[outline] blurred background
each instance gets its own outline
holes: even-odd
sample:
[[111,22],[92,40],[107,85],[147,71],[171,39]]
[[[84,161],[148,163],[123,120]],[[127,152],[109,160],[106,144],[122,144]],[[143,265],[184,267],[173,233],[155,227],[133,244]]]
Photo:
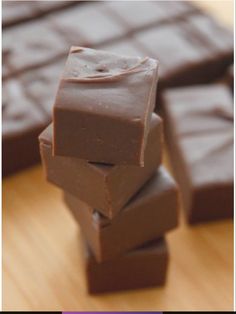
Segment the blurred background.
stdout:
[[[181,226],[168,236],[171,254],[171,261],[167,285],[163,288],[134,291],[96,297],[87,296],[86,292],[80,258],[77,226],[63,205],[60,192],[45,181],[39,161],[38,136],[51,120],[51,111],[60,76],[70,45],[91,47],[129,55],[149,56],[160,60],[159,95],[168,88],[200,84],[207,84],[221,81],[228,86],[227,75],[228,68],[233,62],[233,1],[142,1],[138,3],[126,1],[119,2],[107,1],[3,1],[2,20],[2,53],[3,57],[2,72],[3,96],[2,102],[3,184],[3,310],[10,310],[163,310],[233,310],[233,224],[231,220],[213,222],[192,227],[188,226],[181,215]],[[161,98],[157,97],[156,112],[161,110]],[[170,169],[166,153],[165,164]]]

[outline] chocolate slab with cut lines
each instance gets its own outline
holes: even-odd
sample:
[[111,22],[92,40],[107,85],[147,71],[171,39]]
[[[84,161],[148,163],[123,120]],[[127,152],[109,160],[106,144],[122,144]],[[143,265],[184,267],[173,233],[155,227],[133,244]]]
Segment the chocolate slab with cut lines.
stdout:
[[130,57],[93,49],[77,47],[72,47],[67,60],[58,90],[53,111],[53,125],[54,129],[53,150],[54,155],[80,158],[93,162],[113,164],[122,164],[144,166],[144,153],[147,135],[149,131],[151,117],[155,104],[157,80],[158,61],[147,57]]
[[3,47],[4,63],[9,67],[10,71],[9,76],[13,76],[18,75],[24,72],[53,62],[58,58],[66,54],[68,48],[64,41],[52,28],[50,23],[45,19],[37,20],[32,22],[8,29],[3,32],[3,39],[2,43]]
[[172,89],[165,91],[163,98],[163,108],[167,143],[169,147],[169,153],[176,178],[180,186],[185,214],[189,223],[194,223],[218,219],[233,217],[233,105],[232,94],[228,88],[222,84],[209,85]]
[[2,143],[3,151],[2,156],[3,172],[3,176],[8,175],[16,171],[20,170],[37,162],[40,160],[37,138],[49,120],[46,114],[29,99],[26,95],[23,86],[16,80],[9,80],[3,84],[2,117],[3,115],[2,130]]
[[156,58],[160,61],[160,70],[159,74],[160,78],[159,87],[162,88],[196,84],[208,82],[215,79],[223,74],[226,67],[232,63],[233,57],[233,37],[231,32],[220,25],[214,20],[208,16],[201,14],[196,14],[184,18],[176,23],[171,23],[150,28],[134,35],[134,39],[145,48],[149,56]]
[[93,47],[109,42],[126,35],[126,27],[120,22],[115,21],[106,10],[102,2],[94,2],[89,4],[81,6],[76,6],[61,13],[52,16],[51,19],[56,31],[61,34],[65,40],[70,46],[74,45],[75,46],[79,45],[89,47]]

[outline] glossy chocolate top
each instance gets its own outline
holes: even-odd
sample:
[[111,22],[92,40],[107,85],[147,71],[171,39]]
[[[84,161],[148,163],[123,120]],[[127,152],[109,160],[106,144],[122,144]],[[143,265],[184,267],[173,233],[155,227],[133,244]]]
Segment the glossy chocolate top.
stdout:
[[144,121],[149,110],[152,92],[156,85],[157,81],[157,77],[158,61],[148,58],[122,56],[107,52],[78,47],[72,47],[63,73],[61,82],[54,107],[69,110],[89,112],[95,114],[101,114],[105,116],[115,117],[134,122]]

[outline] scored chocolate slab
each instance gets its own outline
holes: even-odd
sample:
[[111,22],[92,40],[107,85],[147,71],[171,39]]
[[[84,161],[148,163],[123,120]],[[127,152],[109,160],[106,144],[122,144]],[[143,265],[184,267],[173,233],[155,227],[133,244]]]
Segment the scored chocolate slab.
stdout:
[[74,7],[56,15],[52,16],[51,20],[56,30],[64,37],[66,42],[71,46],[79,46],[94,47],[121,37],[126,35],[126,30],[125,26],[121,23],[117,22],[108,14],[106,9],[102,2],[90,4],[84,6],[80,6]]
[[3,84],[2,115],[3,119],[2,124],[2,145],[3,151],[2,155],[3,169],[3,176],[8,175],[18,170],[31,165],[40,160],[37,137],[49,120],[44,112],[32,102],[26,95],[23,86],[16,80],[10,80]]
[[55,32],[48,21],[43,19],[39,21],[31,22],[29,26],[28,24],[23,24],[14,28],[9,28],[3,32],[3,61],[9,68],[9,72],[8,76],[12,76],[17,75],[25,71],[36,68],[55,61],[55,59],[65,55],[66,46],[63,39]]
[[38,1],[2,1],[2,12],[3,10],[2,21],[3,27],[7,27],[31,20],[37,18],[54,11],[62,9],[75,4],[75,1]]
[[230,90],[222,84],[216,84],[214,85],[209,85],[175,89],[166,91],[163,96],[163,105],[166,137],[174,172],[179,183],[182,195],[184,210],[188,221],[192,223],[230,217],[233,215],[233,105],[233,100]]
[[54,129],[53,150],[54,155],[75,157],[94,162],[113,164],[124,164],[144,166],[144,153],[147,135],[149,131],[151,115],[155,105],[157,82],[158,61],[150,58],[130,57],[92,49],[77,47],[72,47],[68,57],[57,93],[53,113],[53,125]]
[[79,224],[94,255],[97,261],[101,262],[112,259],[151,240],[156,239],[177,226],[178,220],[178,210],[177,187],[174,181],[164,167],[160,167],[153,176],[129,202],[125,205],[117,216],[111,220],[107,219],[94,209],[70,194],[65,192],[64,197],[65,202]]
[[43,163],[48,181],[56,185],[87,203],[109,218],[114,217],[131,197],[132,197],[151,176],[154,171],[161,164],[162,148],[162,121],[157,115],[152,114],[151,126],[144,155],[145,166],[141,167],[121,165],[105,165],[92,163],[76,158],[56,156],[52,156],[52,126],[49,126],[40,136],[40,147]]
[[[225,68],[232,63],[233,55],[233,37],[231,32],[221,26],[208,16],[199,14],[188,16],[176,23],[171,23],[163,25],[159,27],[153,27],[138,33],[134,35],[134,39],[145,48],[150,56],[156,58],[160,61],[160,88],[175,86],[191,85],[195,84],[208,82],[223,74]],[[165,38],[169,38],[168,42]]]
[[[133,1],[108,1],[104,3],[110,8],[111,13],[116,20],[126,25],[128,33],[133,33],[137,31],[154,25],[158,25],[170,22],[184,16],[198,11],[197,7],[186,1]],[[132,14],[129,13],[132,12]]]
[[168,266],[169,256],[167,244],[164,238],[153,241],[141,247],[131,251],[115,259],[101,263],[97,263],[89,248],[83,239],[83,252],[82,256],[86,274],[87,291],[92,294],[108,292],[131,289],[138,289],[148,287],[165,285]]

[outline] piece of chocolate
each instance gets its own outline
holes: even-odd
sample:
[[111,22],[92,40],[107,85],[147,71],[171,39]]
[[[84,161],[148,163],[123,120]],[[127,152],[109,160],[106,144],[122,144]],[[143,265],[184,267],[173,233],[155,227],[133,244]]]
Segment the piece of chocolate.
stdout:
[[154,171],[161,164],[162,146],[162,124],[161,119],[153,113],[151,122],[151,126],[147,141],[144,157],[145,165],[144,167],[121,165],[107,165],[91,163],[81,159],[68,157],[52,156],[52,126],[46,129],[40,136],[40,149],[45,170],[48,181],[55,184],[66,191],[79,198],[109,218],[113,218],[125,204],[142,186],[151,176]]
[[53,155],[67,156],[85,159],[91,162],[96,162],[112,164],[124,164],[144,166],[144,153],[152,112],[154,108],[156,94],[158,61],[149,58],[131,57],[113,54],[108,52],[78,47],[72,47],[67,60],[55,101],[53,116],[54,135],[53,146]]
[[31,165],[39,161],[38,137],[48,120],[43,111],[33,103],[32,103],[30,99],[26,97],[23,87],[17,80],[9,80],[3,84],[2,116],[3,117],[2,124],[2,172],[3,176],[8,175],[16,171]]
[[[221,76],[227,66],[232,63],[233,55],[233,37],[231,32],[222,27],[212,19],[207,16],[199,15],[200,14],[187,17],[177,23],[171,23],[157,27],[153,27],[134,35],[134,38],[149,52],[149,56],[160,60],[160,70],[159,74],[160,78],[160,88],[175,86],[190,85],[208,82],[215,79],[217,77]],[[198,27],[202,23],[202,27]]]
[[123,208],[119,214],[114,219],[110,220],[100,214],[94,209],[70,194],[65,192],[64,197],[65,201],[75,218],[79,223],[93,254],[98,262],[102,262],[106,260],[112,259],[147,242],[162,236],[168,231],[176,227],[178,222],[178,213],[177,186],[164,167],[160,167],[149,181],[142,188]]
[[167,90],[163,96],[163,107],[165,128],[169,153],[175,174],[181,188],[184,210],[189,223],[193,223],[223,218],[232,217],[233,213],[233,115],[232,96],[228,88],[223,85],[216,84],[214,85],[209,85]]
[[3,45],[4,63],[9,67],[11,76],[13,76],[27,70],[47,64],[53,61],[66,53],[67,46],[64,41],[52,28],[50,24],[47,20],[42,19],[42,20],[29,23],[5,30],[3,33]]
[[122,290],[143,288],[147,287],[164,285],[166,281],[169,257],[168,248],[165,239],[161,237],[161,239],[153,241],[140,248],[131,251],[115,259],[101,263],[97,263],[85,241],[83,243],[83,257],[86,275],[87,289],[90,294],[101,293]]
[[69,45],[92,47],[102,44],[123,36],[126,34],[126,29],[123,24],[115,21],[106,11],[102,2],[100,3],[94,3],[89,5],[73,7],[73,8],[65,11],[65,12],[52,16],[52,21],[57,31],[62,34],[65,39]]

